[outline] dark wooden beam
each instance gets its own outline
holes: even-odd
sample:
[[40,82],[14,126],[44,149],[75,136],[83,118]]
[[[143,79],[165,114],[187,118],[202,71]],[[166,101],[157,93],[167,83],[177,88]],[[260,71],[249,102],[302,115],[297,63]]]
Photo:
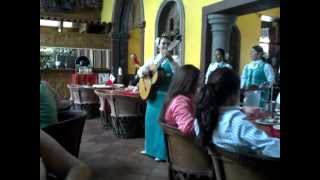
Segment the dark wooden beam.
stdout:
[[100,24],[101,22],[101,11],[96,9],[91,10],[87,10],[86,9],[82,10],[79,10],[71,12],[73,13],[59,12],[49,12],[41,11],[40,9],[40,19],[56,20],[61,21],[68,21],[82,23],[89,23]]
[[204,7],[205,14],[207,15],[212,13],[231,14],[238,15],[242,15],[256,12],[272,8],[279,7],[280,5],[280,0],[224,0],[224,1],[211,5]]
[[71,32],[58,32],[57,29],[53,28],[49,29],[50,28],[40,28],[40,46],[60,47],[81,48],[89,48],[106,49],[110,49],[111,47],[111,41],[109,37],[108,37],[104,34],[91,34],[87,33]]

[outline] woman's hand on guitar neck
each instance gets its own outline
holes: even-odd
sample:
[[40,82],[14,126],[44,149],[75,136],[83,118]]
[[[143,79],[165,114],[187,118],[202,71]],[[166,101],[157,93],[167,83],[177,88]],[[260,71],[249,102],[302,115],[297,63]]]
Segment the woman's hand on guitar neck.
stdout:
[[155,64],[152,64],[148,66],[145,71],[142,71],[142,73],[143,77],[148,76],[152,76],[155,71],[156,73],[157,69],[157,68]]

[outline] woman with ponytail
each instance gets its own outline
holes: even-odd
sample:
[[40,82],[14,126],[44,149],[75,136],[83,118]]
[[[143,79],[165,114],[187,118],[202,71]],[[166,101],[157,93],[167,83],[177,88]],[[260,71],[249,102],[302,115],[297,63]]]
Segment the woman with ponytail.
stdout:
[[252,123],[248,119],[245,113],[243,113],[238,105],[239,101],[240,85],[240,80],[237,74],[229,68],[219,68],[210,75],[207,83],[200,91],[196,110],[195,132],[202,146],[206,146],[212,143],[217,146],[233,152],[253,153],[264,156],[276,157],[280,158],[280,139],[276,138],[270,137],[263,131],[259,129]]

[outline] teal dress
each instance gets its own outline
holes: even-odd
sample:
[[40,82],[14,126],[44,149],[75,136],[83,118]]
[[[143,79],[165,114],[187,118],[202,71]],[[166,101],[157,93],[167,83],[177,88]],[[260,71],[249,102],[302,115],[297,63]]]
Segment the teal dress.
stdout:
[[[259,63],[257,68],[254,69],[246,68],[244,72],[246,78],[244,82],[244,88],[246,89],[253,85],[259,86],[260,85],[263,83],[268,81],[264,71],[265,62],[261,62],[263,63]],[[264,107],[264,104],[268,101],[270,94],[269,89],[265,89],[261,91],[261,94],[260,107]]]
[[167,154],[166,147],[163,130],[160,125],[159,120],[160,114],[162,110],[163,104],[172,78],[174,71],[168,59],[166,59],[160,66],[165,73],[165,77],[161,78],[161,79],[158,83],[157,89],[155,93],[154,97],[147,100],[147,104],[145,120],[145,150],[147,155],[158,158],[161,160],[167,160]]

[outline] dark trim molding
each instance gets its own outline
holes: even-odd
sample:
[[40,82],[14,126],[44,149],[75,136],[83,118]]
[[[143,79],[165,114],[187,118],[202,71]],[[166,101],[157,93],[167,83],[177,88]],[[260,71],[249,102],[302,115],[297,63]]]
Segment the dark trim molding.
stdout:
[[[180,22],[180,33],[182,38],[181,47],[181,55],[180,60],[181,58],[181,64],[184,64],[185,62],[184,55],[185,57],[185,13],[183,4],[182,0],[164,0],[161,4],[159,9],[157,13],[155,27],[155,32],[154,41],[157,37],[158,31],[158,27],[160,16],[164,9],[168,3],[173,2],[177,4],[178,12],[179,10]],[[154,46],[154,55],[156,55],[157,48],[158,47]]]
[[128,20],[132,4],[132,0],[119,0],[115,1],[113,14],[112,21],[113,23],[111,36],[112,42],[111,58],[112,62],[112,71],[116,76],[119,66],[123,67],[122,68],[122,70],[124,79],[124,83],[126,83],[127,79],[128,61],[127,62],[128,52],[128,37],[129,39],[128,30]]
[[142,19],[142,21],[140,25],[139,23],[139,27],[141,30],[140,34],[141,32],[141,60],[140,58],[141,64],[144,64],[144,47],[145,31],[145,27],[146,25],[144,13],[144,2],[143,0],[139,0],[140,4],[140,9],[141,7],[140,11]]
[[209,14],[213,13],[230,14],[238,15],[238,16],[242,15],[256,12],[261,11],[267,9],[269,9],[280,6],[280,1],[278,0],[224,0],[224,1],[211,5],[204,7],[205,11]]
[[277,7],[280,7],[280,1],[278,0],[224,0],[224,1],[207,6],[202,8],[202,23],[201,40],[202,38],[201,45],[201,57],[200,61],[201,77],[204,77],[204,74],[206,70],[206,59],[210,59],[211,53],[212,52],[205,52],[208,50],[208,46],[210,46],[211,40],[208,40],[208,35],[209,37],[210,30],[208,30],[208,25],[207,16],[210,14],[216,13],[221,14],[230,14],[234,15],[239,16],[256,12]]

